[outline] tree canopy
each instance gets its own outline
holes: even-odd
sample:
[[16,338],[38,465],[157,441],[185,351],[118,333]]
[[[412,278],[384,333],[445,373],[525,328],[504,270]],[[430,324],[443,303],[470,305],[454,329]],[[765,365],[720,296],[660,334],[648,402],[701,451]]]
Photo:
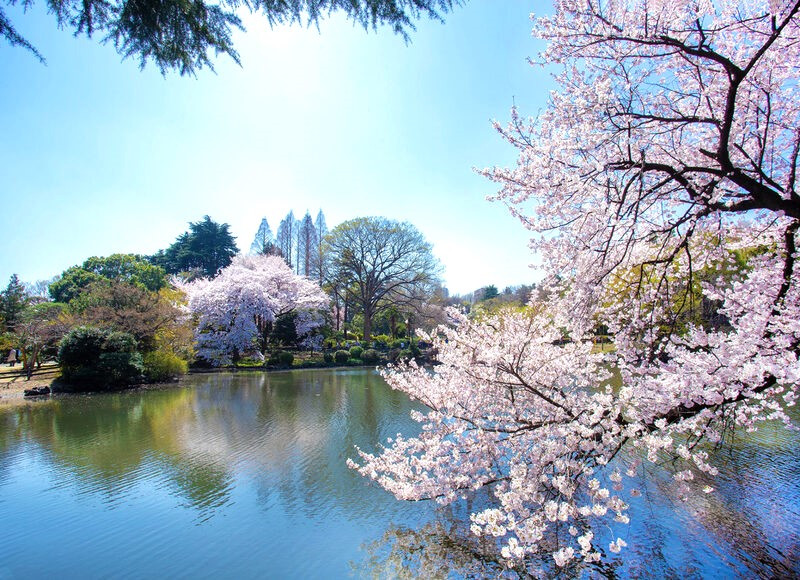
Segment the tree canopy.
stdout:
[[[77,35],[84,34],[88,37],[100,34],[104,43],[109,41],[124,58],[137,58],[142,68],[151,60],[162,73],[175,70],[182,74],[192,74],[206,66],[214,70],[210,53],[227,55],[239,64],[239,56],[233,44],[232,33],[237,30],[244,30],[238,11],[243,3],[233,0],[210,3],[199,0],[184,2],[176,0],[155,1],[111,0],[49,0],[46,5],[55,18],[58,27],[71,29]],[[380,25],[386,25],[405,38],[414,27],[413,21],[423,16],[441,19],[459,0],[294,0],[288,1],[254,0],[243,4],[251,13],[262,13],[270,26],[287,23],[318,24],[321,18],[339,11],[366,29],[375,29]],[[0,6],[0,33],[11,45],[26,48],[44,62],[43,57],[33,45],[19,33],[5,11]],[[4,0],[7,5],[16,5],[15,0]],[[34,3],[25,1],[23,5],[27,7]]]
[[6,288],[0,294],[0,313],[4,327],[8,330],[13,331],[28,303],[29,298],[24,286],[20,281],[17,275],[13,273]]
[[381,217],[361,217],[344,222],[334,228],[326,238],[323,251],[330,261],[330,275],[342,286],[348,288],[360,308],[364,318],[363,328],[364,340],[370,340],[373,316],[393,305],[410,305],[433,292],[440,269],[439,263],[433,255],[431,246],[414,226],[406,222],[399,222]]
[[49,289],[50,294],[54,301],[68,303],[77,297],[93,283],[105,281],[116,281],[130,284],[151,292],[156,292],[167,285],[167,275],[163,268],[148,262],[144,257],[133,254],[114,254],[107,257],[90,257],[82,265],[71,267],[64,271],[59,278],[50,284]]
[[216,276],[219,271],[229,265],[232,259],[239,251],[234,238],[230,232],[228,223],[219,224],[206,215],[200,222],[190,222],[188,231],[180,235],[169,248],[160,251],[150,258],[153,263],[162,267],[169,273],[174,274],[186,273],[190,277],[198,276],[211,277]]
[[321,317],[313,316],[314,312],[325,307],[329,300],[316,283],[293,273],[290,267],[278,256],[252,255],[239,255],[213,280],[201,279],[181,286],[189,297],[189,308],[197,318],[196,338],[200,357],[215,365],[228,364],[249,353],[266,353],[276,320],[280,317],[295,312],[296,336],[302,336],[321,323]]
[[[542,60],[561,69],[549,107],[536,119],[524,119],[513,109],[510,126],[497,128],[519,152],[518,165],[484,172],[502,187],[497,195],[532,232],[548,276],[526,310],[492,314],[475,321],[451,311],[455,327],[442,327],[430,337],[442,363],[432,372],[410,363],[384,373],[389,383],[427,405],[428,412],[414,415],[424,425],[418,437],[396,439],[377,454],[363,453],[357,468],[400,498],[448,503],[484,488],[488,499],[471,504],[471,532],[495,547],[504,564],[523,575],[580,575],[579,569],[623,551],[638,479],[652,461],[672,470],[678,498],[715,491],[701,483],[716,473],[708,445],[728,442],[737,428],[757,429],[764,420],[790,421],[785,408],[795,403],[800,389],[800,286],[796,266],[800,208],[797,180],[800,151],[800,17],[800,1],[655,2],[651,0],[560,0],[553,15],[535,19],[534,34],[549,43]],[[686,316],[697,290],[717,305],[727,324],[708,327]],[[613,336],[617,351],[607,357],[592,350],[593,328],[603,324]],[[620,371],[622,388],[607,386],[609,363]]]

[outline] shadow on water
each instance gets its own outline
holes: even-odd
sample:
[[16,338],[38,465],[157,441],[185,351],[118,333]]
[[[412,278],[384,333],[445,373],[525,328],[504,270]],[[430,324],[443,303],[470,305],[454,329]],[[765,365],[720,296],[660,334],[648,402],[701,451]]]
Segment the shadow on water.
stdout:
[[[414,435],[419,427],[408,416],[414,406],[405,395],[389,389],[376,372],[360,370],[217,374],[190,376],[180,388],[83,396],[61,396],[42,403],[0,411],[0,520],[11,533],[0,545],[0,577],[81,576],[88,570],[95,576],[194,575],[210,576],[343,577],[353,574],[384,577],[494,576],[502,570],[488,558],[489,548],[465,541],[453,513],[432,520],[432,505],[401,503],[345,466],[356,445],[368,451],[395,434]],[[796,432],[769,428],[739,437],[717,460],[721,473],[712,483],[716,492],[682,503],[664,472],[654,468],[642,484],[643,496],[630,499],[632,522],[627,532],[628,559],[612,562],[608,569],[583,571],[585,576],[697,577],[798,575],[800,438]],[[43,560],[38,544],[47,537],[49,557]]]

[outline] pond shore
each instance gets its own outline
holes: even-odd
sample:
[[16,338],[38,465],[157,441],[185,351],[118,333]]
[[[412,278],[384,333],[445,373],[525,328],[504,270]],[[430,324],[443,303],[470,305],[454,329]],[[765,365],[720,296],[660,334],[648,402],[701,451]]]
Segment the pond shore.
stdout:
[[47,362],[35,370],[30,380],[27,380],[21,363],[11,367],[4,363],[0,367],[0,407],[27,403],[24,397],[24,390],[36,387],[49,387],[61,374],[58,365],[53,362]]
[[[50,387],[61,375],[58,365],[52,361],[43,364],[41,368],[35,370],[30,380],[26,380],[21,364],[10,367],[6,364],[0,365],[0,409],[13,406],[28,404],[37,401],[40,397],[24,398],[24,391],[37,387]],[[377,365],[363,365],[361,366],[337,366],[325,367],[299,366],[291,368],[269,368],[261,366],[245,367],[223,367],[190,369],[186,376],[197,374],[209,374],[229,372],[284,372],[294,370],[333,370],[372,367]],[[161,388],[180,384],[180,378],[173,382],[152,384],[132,385],[129,389],[154,388]]]

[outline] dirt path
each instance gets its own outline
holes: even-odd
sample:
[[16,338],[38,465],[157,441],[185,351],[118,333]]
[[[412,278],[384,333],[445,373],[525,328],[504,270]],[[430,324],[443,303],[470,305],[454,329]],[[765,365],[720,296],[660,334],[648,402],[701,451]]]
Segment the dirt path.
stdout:
[[35,370],[30,380],[26,380],[21,363],[9,368],[7,363],[0,364],[0,407],[24,403],[25,401],[23,394],[25,389],[29,389],[34,387],[49,386],[54,380],[60,376],[60,368],[54,363],[44,363],[41,368]]

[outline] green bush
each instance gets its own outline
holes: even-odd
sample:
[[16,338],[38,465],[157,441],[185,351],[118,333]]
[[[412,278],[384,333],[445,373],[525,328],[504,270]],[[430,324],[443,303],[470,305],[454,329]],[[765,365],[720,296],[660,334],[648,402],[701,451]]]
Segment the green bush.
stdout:
[[268,362],[270,366],[290,367],[293,363],[294,357],[292,353],[284,351],[276,351],[271,354]]
[[137,343],[133,336],[127,333],[111,331],[94,327],[82,326],[72,330],[62,339],[59,349],[59,357],[62,373],[62,380],[77,390],[94,390],[100,388],[124,386],[140,382],[143,378],[144,366],[141,354],[136,351]]
[[355,358],[357,359],[361,358],[364,349],[360,346],[357,345],[350,348],[349,351],[351,358]]
[[346,364],[350,356],[350,352],[343,350],[339,350],[334,353],[334,359],[337,364]]
[[334,362],[334,357],[332,353],[328,352],[324,352],[323,355],[323,359],[326,364],[330,364]]
[[379,359],[379,354],[376,350],[372,349],[368,349],[363,352],[361,358],[365,364],[376,364]]
[[145,354],[143,357],[144,369],[144,375],[148,382],[165,382],[184,374],[188,371],[188,363],[172,352],[154,351]]
[[401,349],[406,347],[408,341],[404,340],[396,339],[397,340],[393,340],[389,346],[393,349]]

